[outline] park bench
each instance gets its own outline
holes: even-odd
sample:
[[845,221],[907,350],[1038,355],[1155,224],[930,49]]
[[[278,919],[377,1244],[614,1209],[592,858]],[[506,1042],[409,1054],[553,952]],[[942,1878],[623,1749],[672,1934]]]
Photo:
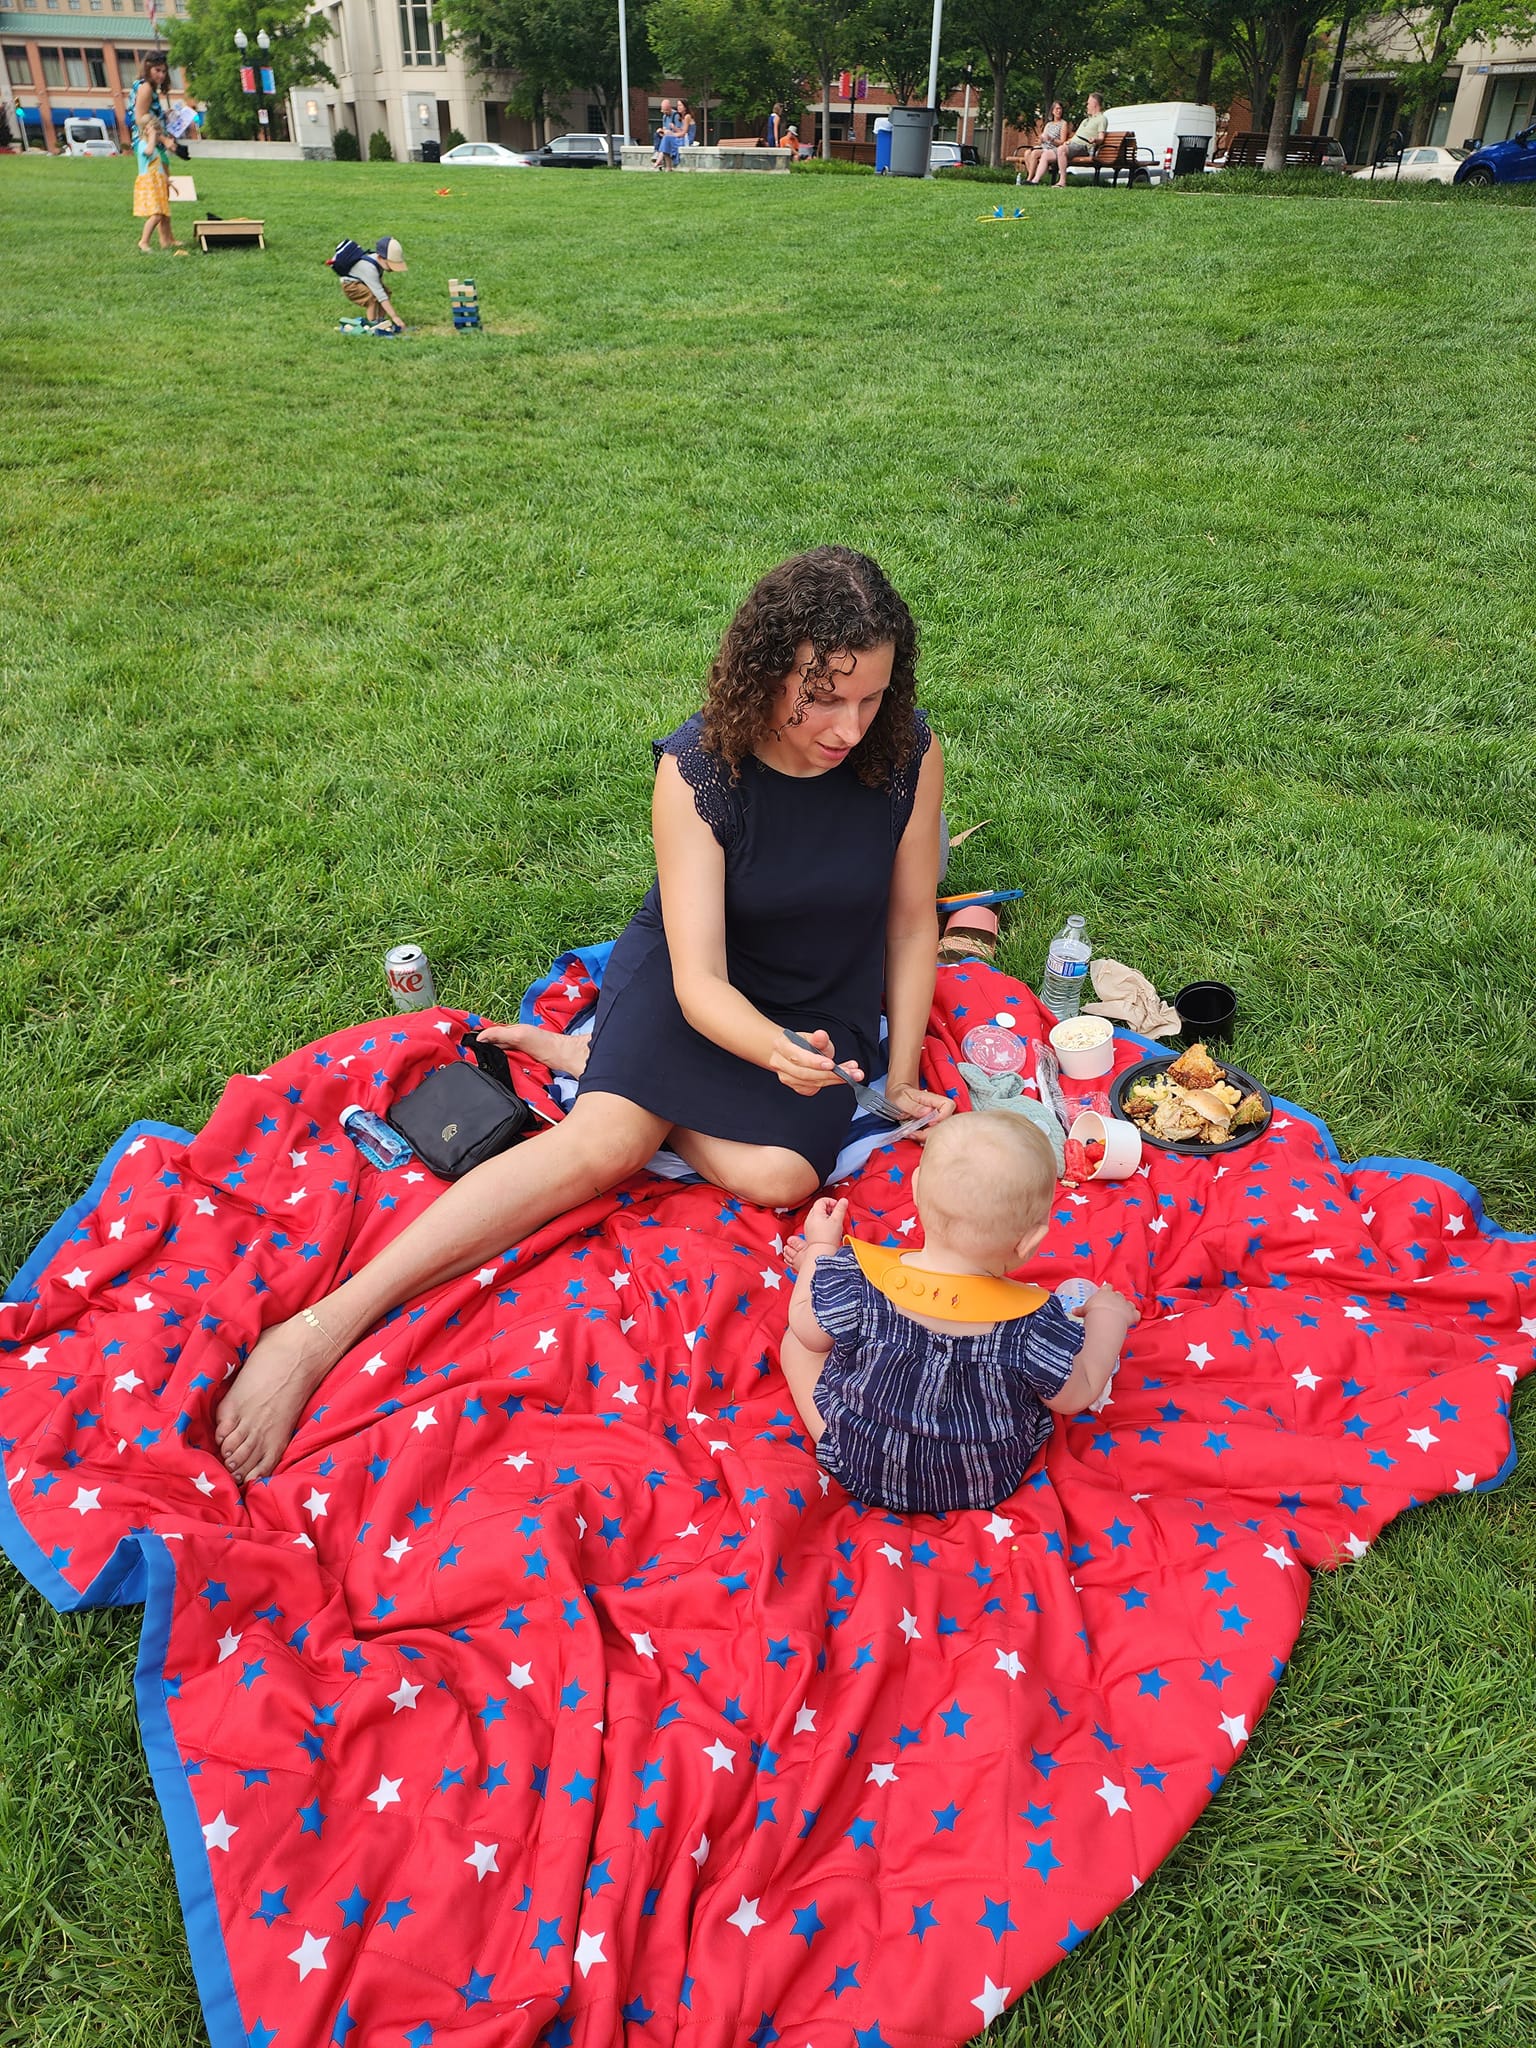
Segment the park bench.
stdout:
[[[1268,146],[1268,131],[1245,131],[1230,139],[1225,156],[1225,169],[1262,169]],[[1295,135],[1287,139],[1284,160],[1285,168],[1320,168],[1328,161],[1329,139],[1323,136]]]
[[[1110,184],[1116,184],[1123,170],[1128,184],[1151,184],[1152,152],[1138,149],[1134,131],[1114,131],[1106,134],[1088,157],[1069,162],[1067,175],[1073,178],[1091,178],[1096,185],[1102,182],[1103,174],[1108,172]],[[1016,168],[1016,184],[1023,182],[1025,152],[1039,145],[1026,144],[1010,156],[1009,160]]]

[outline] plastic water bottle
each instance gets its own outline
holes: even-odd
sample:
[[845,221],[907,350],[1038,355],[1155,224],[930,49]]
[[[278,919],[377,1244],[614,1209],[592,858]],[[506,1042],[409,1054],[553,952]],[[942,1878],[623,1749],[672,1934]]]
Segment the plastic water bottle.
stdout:
[[343,1109],[340,1120],[341,1127],[365,1160],[380,1170],[389,1170],[404,1164],[415,1155],[409,1142],[376,1114],[359,1105],[352,1104]]
[[1068,916],[1064,928],[1050,941],[1041,999],[1059,1021],[1078,1016],[1092,951],[1083,916]]

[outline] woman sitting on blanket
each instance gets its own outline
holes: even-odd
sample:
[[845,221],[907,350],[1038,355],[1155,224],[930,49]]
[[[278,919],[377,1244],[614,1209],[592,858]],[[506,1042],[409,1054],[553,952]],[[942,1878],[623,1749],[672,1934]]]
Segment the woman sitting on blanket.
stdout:
[[[907,608],[873,560],[846,548],[821,547],[766,574],[732,620],[710,671],[703,710],[657,744],[652,824],[658,879],[612,952],[589,1042],[523,1026],[492,1027],[483,1034],[581,1079],[566,1120],[464,1175],[390,1245],[323,1299],[263,1334],[217,1410],[218,1450],[236,1479],[250,1483],[275,1469],[305,1406],[330,1367],[389,1310],[458,1275],[639,1171],[664,1142],[731,1196],[771,1208],[805,1204],[833,1167],[855,1105],[835,1066],[863,1079],[876,1061],[882,997],[889,1022],[889,1098],[909,1116],[949,1114],[952,1103],[919,1087],[919,1059],[934,988],[942,757],[915,702],[916,629]],[[797,1049],[789,1030],[806,1035],[815,1050]]]

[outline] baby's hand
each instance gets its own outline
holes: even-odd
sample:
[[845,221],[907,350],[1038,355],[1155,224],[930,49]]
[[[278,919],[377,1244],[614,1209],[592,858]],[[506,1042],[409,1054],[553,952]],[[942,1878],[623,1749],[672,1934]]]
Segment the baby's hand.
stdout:
[[807,1248],[837,1248],[841,1246],[849,1206],[846,1199],[819,1198],[811,1207],[806,1217],[803,1232]]
[[1117,1330],[1121,1336],[1141,1320],[1141,1312],[1134,1302],[1110,1286],[1100,1286],[1080,1312],[1083,1323],[1090,1328],[1100,1323]]

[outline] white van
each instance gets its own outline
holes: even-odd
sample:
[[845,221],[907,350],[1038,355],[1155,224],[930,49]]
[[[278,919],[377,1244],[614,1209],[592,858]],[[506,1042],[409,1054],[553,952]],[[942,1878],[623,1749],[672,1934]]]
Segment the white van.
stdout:
[[117,153],[116,146],[104,121],[94,118],[70,116],[64,121],[64,153],[71,156],[112,156]]
[[1109,133],[1128,129],[1134,131],[1139,151],[1150,152],[1152,163],[1148,166],[1153,183],[1171,176],[1202,172],[1215,152],[1217,118],[1214,106],[1179,102],[1163,102],[1111,107],[1105,111]]

